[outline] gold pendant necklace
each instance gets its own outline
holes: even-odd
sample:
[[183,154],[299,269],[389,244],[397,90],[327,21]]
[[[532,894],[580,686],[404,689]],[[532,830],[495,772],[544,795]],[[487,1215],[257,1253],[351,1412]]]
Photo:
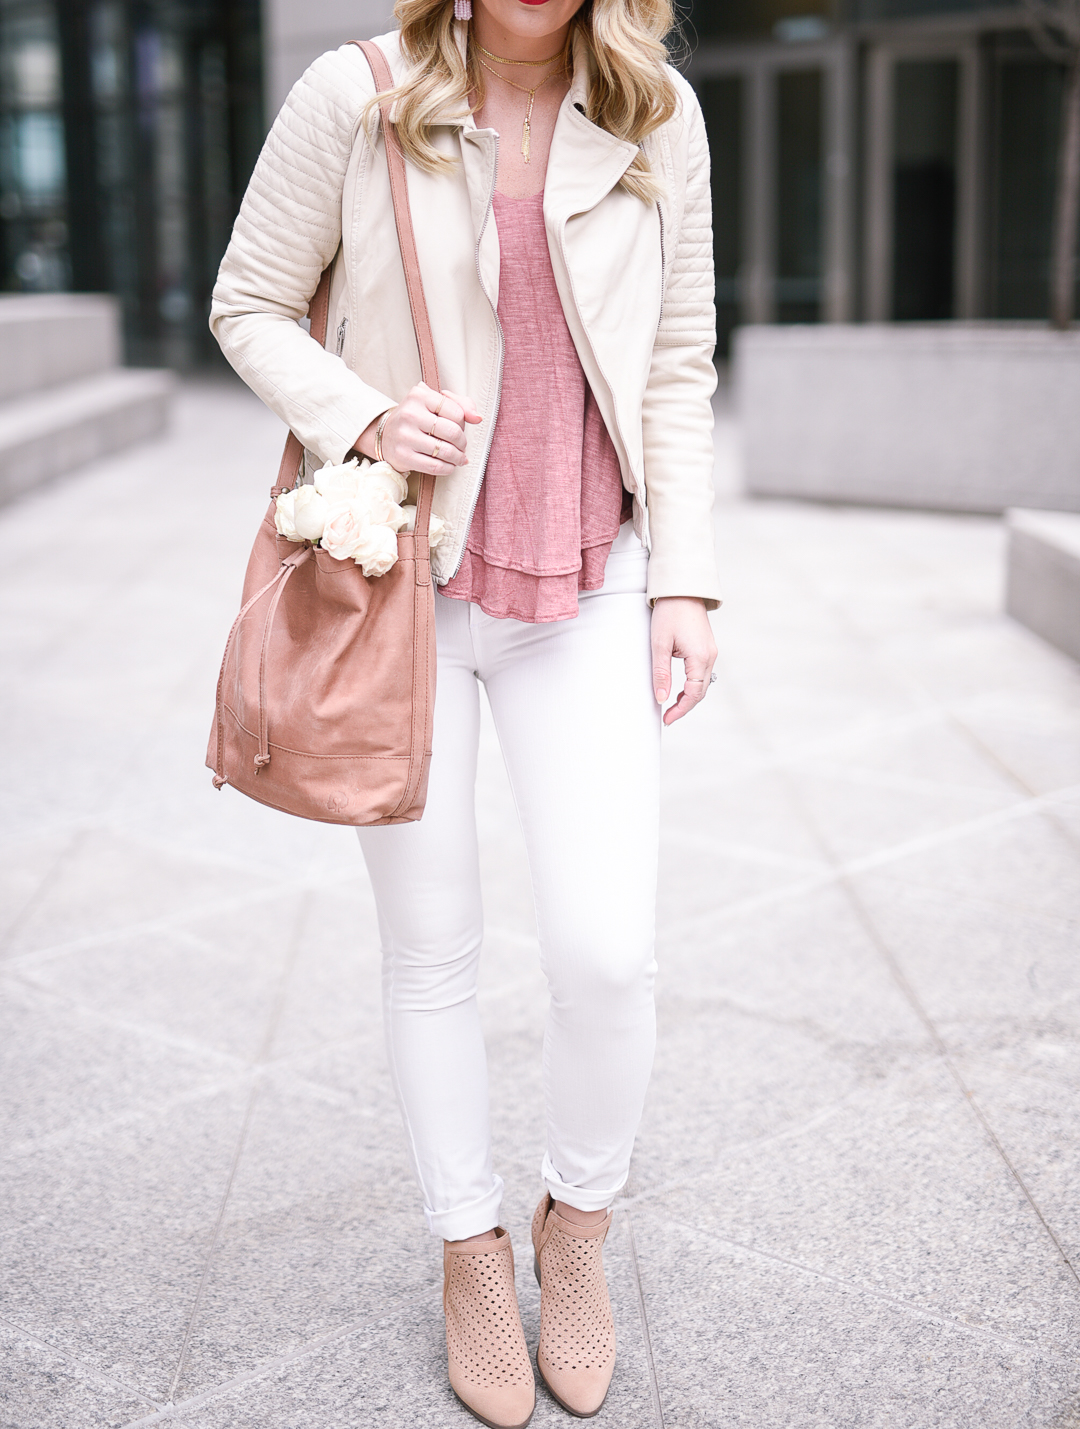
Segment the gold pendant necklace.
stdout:
[[529,163],[530,159],[531,137],[531,119],[536,91],[556,76],[550,74],[532,89],[514,82],[501,75],[483,60],[479,59],[480,65],[508,85],[528,95],[528,105],[523,124],[521,146],[521,151],[525,163]]

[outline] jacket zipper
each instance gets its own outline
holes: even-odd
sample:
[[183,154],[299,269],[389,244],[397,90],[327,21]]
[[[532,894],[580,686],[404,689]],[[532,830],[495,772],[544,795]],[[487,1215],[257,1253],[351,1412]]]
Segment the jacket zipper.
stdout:
[[348,323],[348,317],[343,317],[337,329],[337,347],[336,351],[338,358],[342,357]]
[[489,303],[495,323],[499,344],[495,407],[479,465],[479,473],[476,487],[465,524],[461,552],[456,567],[448,578],[452,580],[458,573],[463,562],[471,521],[477,505],[493,438],[498,411],[503,375],[505,347],[504,335],[495,305],[483,281],[480,265],[480,246],[491,214],[497,178],[499,138],[495,135],[495,161],[485,215],[475,246],[475,264],[479,284]]
[[666,291],[666,261],[665,238],[665,225],[662,204],[657,199],[657,208],[659,223],[660,249],[661,259],[661,295],[660,311],[657,324],[657,333],[662,320],[664,303]]

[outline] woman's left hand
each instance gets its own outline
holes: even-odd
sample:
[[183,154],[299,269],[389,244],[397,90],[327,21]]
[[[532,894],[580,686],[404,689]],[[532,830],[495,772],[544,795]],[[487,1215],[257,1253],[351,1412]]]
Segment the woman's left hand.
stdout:
[[712,669],[718,653],[704,601],[698,598],[668,597],[657,599],[652,612],[651,635],[654,694],[661,706],[669,697],[672,685],[671,659],[680,658],[684,663],[684,686],[675,703],[663,715],[664,724],[669,725],[691,711],[703,698],[709,687]]

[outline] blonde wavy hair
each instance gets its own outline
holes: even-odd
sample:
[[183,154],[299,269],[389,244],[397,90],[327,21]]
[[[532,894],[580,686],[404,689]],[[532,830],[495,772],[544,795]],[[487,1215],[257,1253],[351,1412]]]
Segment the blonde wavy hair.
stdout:
[[[568,50],[579,32],[591,57],[593,77],[587,102],[586,117],[609,133],[637,145],[675,114],[678,95],[666,67],[670,57],[665,42],[676,26],[671,0],[586,0],[572,21]],[[437,115],[466,114],[483,105],[483,72],[470,45],[465,63],[455,37],[453,0],[396,0],[402,54],[411,64],[410,73],[390,97],[397,101],[396,128],[405,156],[428,173],[449,172],[455,162],[438,151],[430,140],[430,126]],[[641,148],[621,180],[622,187],[651,205],[663,191]],[[470,105],[469,95],[477,96],[476,105]]]

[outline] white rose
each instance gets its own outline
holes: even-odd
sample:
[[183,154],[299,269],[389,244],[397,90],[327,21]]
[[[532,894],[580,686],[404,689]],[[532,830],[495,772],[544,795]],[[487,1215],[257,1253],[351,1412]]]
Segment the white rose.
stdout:
[[[439,545],[447,532],[447,524],[444,519],[432,513],[429,519],[429,546],[432,550]],[[405,519],[405,530],[412,533],[415,529],[416,513],[416,505],[408,505],[401,508]]]
[[380,486],[370,488],[365,485],[356,500],[360,507],[365,510],[373,524],[386,525],[396,532],[404,523],[402,508],[386,493],[385,489]]
[[314,474],[314,488],[331,503],[351,500],[358,495],[361,487],[362,475],[367,468],[367,462],[362,467],[355,457],[341,465],[326,465]]
[[385,575],[397,561],[398,551],[396,534],[387,526],[382,524],[370,524],[366,527],[364,536],[353,551],[353,559],[362,569],[364,575],[369,577]]
[[355,550],[364,539],[371,523],[365,503],[358,499],[336,503],[330,507],[322,535],[321,547],[337,560],[346,560],[353,556]]
[[315,542],[321,539],[330,508],[330,502],[311,485],[303,485],[295,490],[292,516],[293,524],[299,539]]
[[276,498],[275,525],[278,532],[281,536],[293,541],[299,541],[303,539],[297,533],[294,520],[295,499],[296,493],[293,489],[282,493]]
[[364,474],[365,485],[385,489],[386,493],[394,503],[402,503],[407,495],[407,479],[386,461],[369,465]]

